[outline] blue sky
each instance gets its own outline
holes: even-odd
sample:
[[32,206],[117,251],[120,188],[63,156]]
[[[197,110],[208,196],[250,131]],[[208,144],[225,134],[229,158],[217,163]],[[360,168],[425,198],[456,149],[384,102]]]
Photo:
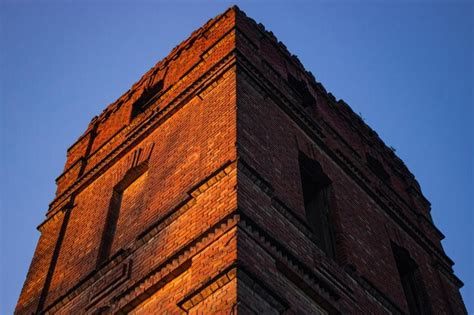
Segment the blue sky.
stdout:
[[55,179],[62,171],[67,149],[83,132],[91,118],[126,91],[145,72],[202,24],[236,2],[249,15],[272,31],[337,98],[342,98],[376,130],[387,145],[393,146],[418,179],[425,195],[432,203],[432,214],[436,224],[447,237],[442,243],[447,253],[456,263],[454,270],[465,283],[462,293],[469,310],[474,313],[473,231],[473,107],[474,67],[473,40],[474,2],[448,1],[360,1],[339,2],[321,1],[236,1],[168,1],[7,1],[0,2],[0,83],[0,140],[1,271],[0,314],[12,313],[27,271],[39,234],[35,228],[42,220],[55,191]]

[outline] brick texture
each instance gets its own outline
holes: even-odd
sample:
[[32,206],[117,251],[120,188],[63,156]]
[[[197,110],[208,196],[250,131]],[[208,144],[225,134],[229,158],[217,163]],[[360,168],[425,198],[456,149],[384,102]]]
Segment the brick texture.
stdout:
[[[432,223],[429,204],[414,177],[402,162],[344,101],[335,99],[272,34],[234,6],[200,28],[143,76],[132,88],[91,121],[86,131],[68,150],[64,172],[57,178],[57,194],[39,228],[41,236],[16,308],[16,314],[149,314],[154,313],[225,314],[407,314],[410,307],[399,275],[393,246],[404,248],[418,267],[427,312],[438,314],[466,314],[459,290],[463,283],[453,274],[451,260],[445,255],[440,242],[444,236]],[[317,162],[332,184],[329,200],[335,255],[331,258],[318,246],[306,214],[298,158],[301,153]]]

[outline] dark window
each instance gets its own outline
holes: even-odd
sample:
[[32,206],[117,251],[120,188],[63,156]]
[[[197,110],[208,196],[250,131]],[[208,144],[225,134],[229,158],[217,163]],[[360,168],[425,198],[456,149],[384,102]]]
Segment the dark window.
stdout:
[[384,181],[388,181],[390,180],[390,176],[386,171],[381,162],[369,154],[368,153],[366,157],[368,166],[380,179]]
[[305,81],[296,79],[295,77],[290,74],[288,74],[288,81],[290,86],[298,93],[302,100],[302,103],[303,107],[310,107],[316,104],[316,100],[309,90],[307,85]]
[[306,217],[308,223],[313,233],[315,242],[328,256],[333,257],[335,256],[333,237],[333,227],[331,217],[330,197],[331,191],[331,182],[328,177],[324,174],[319,163],[309,158],[301,152],[299,158],[301,179]]
[[163,81],[161,80],[154,85],[150,87],[144,89],[143,93],[140,96],[135,102],[133,105],[132,110],[131,119],[135,118],[138,115],[144,111],[152,102],[151,102],[154,97],[162,90],[163,86]]
[[392,247],[400,279],[409,309],[410,314],[431,314],[431,310],[429,305],[419,269],[417,264],[410,256],[407,250],[392,243]]

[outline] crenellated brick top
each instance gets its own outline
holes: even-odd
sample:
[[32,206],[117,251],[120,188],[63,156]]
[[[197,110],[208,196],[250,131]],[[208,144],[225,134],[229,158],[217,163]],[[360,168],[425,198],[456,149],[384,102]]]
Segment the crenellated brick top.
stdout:
[[[431,223],[430,208],[430,203],[423,195],[419,185],[414,176],[408,169],[402,160],[395,154],[394,149],[387,146],[374,130],[367,125],[362,118],[353,111],[349,105],[342,100],[336,100],[334,96],[326,90],[322,84],[316,80],[312,73],[306,70],[297,57],[289,52],[285,45],[277,39],[273,33],[265,29],[263,25],[246,16],[242,11],[238,11],[237,28],[244,43],[237,48],[244,51],[243,56],[259,56],[261,60],[256,62],[263,72],[274,78],[273,82],[279,91],[284,91],[288,94],[299,94],[297,90],[302,87],[294,86],[294,81],[303,86],[315,101],[306,111],[312,118],[324,137],[332,135],[338,151],[342,154],[342,159],[347,160],[350,165],[358,165],[362,168],[368,168],[368,177],[373,182],[379,182],[390,193],[395,193],[400,202],[423,218],[426,224],[435,230],[439,237],[443,238],[442,233]],[[296,95],[297,102],[301,95]],[[280,82],[287,81],[285,85]]]
[[[374,155],[381,160],[384,165],[389,167],[389,174],[400,177],[407,185],[406,189],[411,190],[422,201],[424,209],[429,209],[430,205],[429,201],[424,198],[419,185],[413,174],[409,170],[401,159],[395,154],[395,150],[391,147],[387,146],[374,130],[357,114],[353,110],[345,101],[341,99],[337,100],[334,95],[326,90],[322,83],[318,82],[315,77],[311,72],[306,70],[296,55],[292,54],[282,42],[277,39],[273,32],[266,30],[263,24],[257,22],[251,18],[246,16],[244,12],[239,10],[241,16],[246,18],[241,20],[244,24],[249,23],[258,28],[263,35],[280,51],[287,61],[287,67],[289,66],[294,69],[286,69],[280,74],[287,75],[283,72],[292,72],[299,76],[307,85],[312,87],[312,92],[318,97],[324,99],[316,103],[321,107],[327,107],[319,109],[322,111],[328,110],[327,106],[336,113],[331,114],[340,121],[332,123],[337,129],[337,123],[344,123],[344,129],[349,129],[358,135],[358,137],[371,149],[366,152],[356,152],[359,154],[369,153]],[[327,118],[328,114],[315,118]],[[277,71],[281,69],[273,69]]]
[[[159,62],[146,73],[125,93],[113,103],[108,106],[100,115],[93,118],[85,132],[68,150],[67,159],[63,173],[56,179],[58,187],[55,200],[50,206],[50,210],[57,207],[56,202],[75,182],[93,169],[111,153],[120,144],[126,142],[135,131],[148,123],[150,117],[161,111],[171,103],[183,96],[183,92],[192,85],[199,81],[200,77],[212,67],[224,53],[223,44],[225,38],[235,26],[235,8],[231,8],[222,14],[208,21],[204,26],[193,32],[191,36],[173,49],[169,55]],[[134,114],[134,109],[140,102],[143,108]],[[224,52],[228,53],[236,46],[233,46]],[[217,60],[214,56],[218,56]]]
[[[324,135],[331,135],[346,145],[347,152],[341,149],[342,157],[353,164],[365,164],[375,175],[375,180],[386,184],[386,188],[397,194],[402,201],[431,223],[431,218],[429,214],[430,204],[423,195],[416,179],[403,162],[380,138],[374,130],[342,100],[338,100],[317,81],[311,72],[307,71],[297,57],[289,52],[285,45],[261,24],[248,17],[235,5],[222,14],[208,21],[204,26],[193,32],[189,38],[174,48],[169,55],[159,62],[146,73],[126,92],[100,114],[92,119],[84,134],[69,148],[64,171],[57,179],[58,186],[57,197],[61,196],[76,180],[92,169],[112,151],[117,144],[125,141],[134,130],[146,122],[152,111],[157,111],[182,92],[183,83],[188,75],[200,65],[207,55],[218,48],[218,37],[236,28],[238,35],[244,38],[244,45],[235,48],[239,51],[253,50],[262,58],[274,58],[263,63],[274,75],[279,76],[279,81],[287,81],[284,87],[281,82],[275,82],[279,88],[286,89],[298,99],[298,92],[291,80],[299,82],[315,99],[315,103],[307,110]],[[145,98],[147,115],[139,113],[132,118],[134,107]],[[279,56],[270,56],[276,52]],[[208,36],[212,33],[217,36]]]
[[[131,107],[143,94],[146,89],[155,85],[159,80],[163,80],[163,86],[161,91],[165,91],[171,88],[182,76],[186,74],[195,63],[193,59],[197,59],[201,57],[201,50],[210,44],[206,41],[206,32],[209,32],[213,27],[217,27],[220,21],[227,18],[231,18],[232,12],[235,12],[235,8],[230,8],[225,12],[210,20],[200,28],[194,31],[189,38],[178,45],[171,51],[169,55],[160,61],[143,75],[132,87],[114,102],[106,107],[98,116],[93,117],[86,130],[68,150],[67,161],[65,165],[65,171],[86,153],[90,135],[102,130],[106,131],[103,136],[97,137],[94,136],[92,151],[96,150],[107,141],[116,133],[130,123]],[[183,65],[183,58],[178,59],[181,55],[185,55],[186,64]]]

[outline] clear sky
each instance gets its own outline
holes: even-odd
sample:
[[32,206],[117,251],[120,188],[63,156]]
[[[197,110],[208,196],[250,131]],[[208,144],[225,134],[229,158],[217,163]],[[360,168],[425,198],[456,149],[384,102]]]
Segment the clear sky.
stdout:
[[[322,1],[249,1],[236,3],[249,15],[272,31],[337,98],[342,98],[374,128],[388,145],[392,146],[418,179],[425,195],[432,203],[432,214],[436,224],[447,237],[442,243],[447,253],[456,263],[454,270],[465,283],[462,293],[469,310],[474,314],[473,229],[473,67],[474,11],[473,2],[449,1],[397,1],[355,0],[342,2]],[[236,2],[220,1],[129,1],[41,1],[0,1],[1,35],[0,39],[1,171],[0,191],[1,219],[1,314],[12,313],[30,263],[39,234],[35,228],[42,220],[55,191],[55,179],[62,171],[67,149],[83,132],[91,118],[126,91],[144,73],[194,30]]]

